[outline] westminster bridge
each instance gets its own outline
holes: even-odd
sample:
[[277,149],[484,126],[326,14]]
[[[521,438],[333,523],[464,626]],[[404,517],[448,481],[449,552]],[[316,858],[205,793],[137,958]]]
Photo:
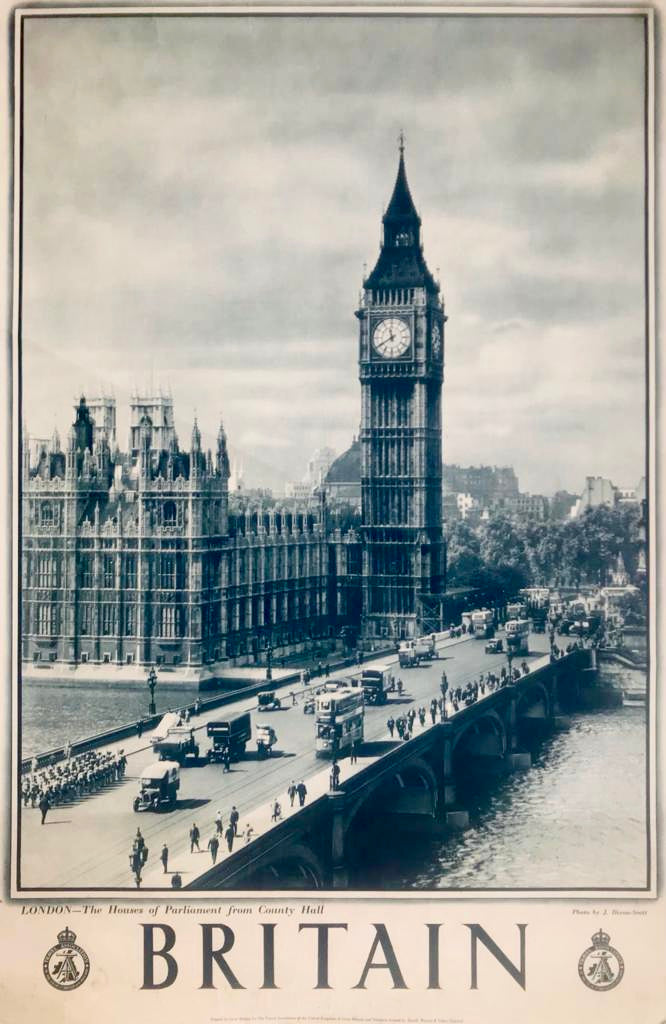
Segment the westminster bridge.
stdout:
[[388,839],[395,829],[443,834],[448,829],[464,829],[469,825],[468,813],[458,801],[457,783],[462,771],[497,775],[531,767],[531,755],[521,747],[529,732],[568,728],[568,720],[562,712],[614,700],[613,694],[596,688],[596,651],[576,650],[557,658],[543,657],[515,682],[490,691],[445,720],[427,724],[411,739],[365,744],[356,770],[333,791],[329,789],[189,883],[188,888],[208,890],[300,889],[305,890],[346,888],[349,863],[371,855],[374,843]]
[[[365,708],[365,738],[355,765],[343,758],[339,791],[329,792],[329,764],[316,757],[314,716],[303,714],[303,703],[313,688],[288,681],[281,686],[282,710],[257,717],[255,689],[230,695],[223,717],[250,710],[256,723],[270,721],[279,736],[274,756],[262,762],[251,750],[225,774],[219,764],[199,763],[182,771],[177,807],[169,813],[134,814],[132,807],[142,772],[155,758],[147,731],[140,737],[123,736],[109,745],[124,748],[128,761],[125,779],[82,799],[51,808],[42,828],[38,809],[22,808],[20,816],[21,848],[17,886],[25,895],[59,891],[98,894],[136,889],[128,855],[138,825],[151,852],[140,881],[142,892],[172,891],[177,874],[184,890],[340,889],[348,883],[349,867],[369,856],[391,831],[438,833],[468,825],[463,783],[475,772],[485,775],[529,768],[529,734],[566,726],[566,714],[618,697],[598,685],[593,651],[576,650],[551,662],[546,636],[531,634],[527,673],[514,683],[484,694],[473,704],[454,712],[449,702],[448,720],[420,725],[417,717],[412,738],[406,742],[389,738],[386,719],[429,704],[438,695],[441,672],[445,668],[451,690],[506,667],[506,657],[485,654],[483,642],[472,639],[441,637],[437,659],[416,669],[395,669],[404,679],[404,694],[391,694],[387,706]],[[214,865],[208,847],[218,813],[226,820],[233,805],[240,811],[239,834],[229,854],[223,840]],[[211,708],[193,720],[198,742],[206,750],[206,722],[221,717],[220,708]],[[291,806],[287,794],[291,781],[305,780],[308,795],[304,807]],[[200,849],[190,849],[189,832],[194,822],[200,830]],[[270,809],[277,798],[282,806],[282,820],[273,821]],[[159,856],[164,843],[169,849],[168,871],[164,871]]]

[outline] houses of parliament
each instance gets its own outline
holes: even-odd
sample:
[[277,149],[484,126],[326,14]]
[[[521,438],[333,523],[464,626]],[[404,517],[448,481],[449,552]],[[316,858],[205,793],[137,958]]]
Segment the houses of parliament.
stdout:
[[442,524],[442,392],[445,314],[438,286],[426,266],[421,243],[421,222],[408,188],[402,139],[398,170],[391,198],[383,218],[383,240],[375,267],[364,281],[358,310],[358,362],[361,391],[361,519],[359,529],[335,530],[327,514],[325,490],[308,506],[231,508],[229,498],[230,465],[225,430],[220,423],[214,451],[204,449],[196,420],[186,448],[176,438],[172,398],[163,394],[132,396],[128,447],[121,452],[116,441],[115,400],[80,398],[64,447],[57,435],[31,453],[27,434],[22,442],[21,609],[22,659],[37,666],[150,665],[213,675],[219,663],[246,664],[260,659],[268,648],[282,654],[350,627],[366,639],[411,636],[440,627],[445,579],[445,552]]

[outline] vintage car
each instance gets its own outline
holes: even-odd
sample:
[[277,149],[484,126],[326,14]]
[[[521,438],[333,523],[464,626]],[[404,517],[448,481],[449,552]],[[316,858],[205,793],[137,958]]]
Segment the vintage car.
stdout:
[[172,761],[162,760],[144,768],[141,774],[139,795],[134,799],[133,808],[135,812],[146,810],[158,811],[162,809],[171,810],[175,807],[180,783],[180,765]]
[[303,706],[303,714],[314,714],[315,710],[315,701],[314,697],[309,697],[304,701]]
[[257,747],[257,752],[260,757],[266,757],[271,755],[273,747],[277,741],[277,735],[275,731],[271,726],[262,724],[256,727],[255,736]]
[[490,638],[486,643],[484,648],[485,652],[490,654],[501,653],[503,650],[503,642],[501,638]]
[[264,691],[257,694],[257,710],[260,712],[277,710],[281,708],[281,702],[276,696],[274,691]]

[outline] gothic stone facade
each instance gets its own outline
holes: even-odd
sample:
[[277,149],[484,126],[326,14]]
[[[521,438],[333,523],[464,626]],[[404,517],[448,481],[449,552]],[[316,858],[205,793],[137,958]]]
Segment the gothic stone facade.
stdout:
[[239,515],[230,514],[228,499],[229,460],[224,429],[220,424],[215,455],[202,450],[200,433],[195,421],[189,451],[181,451],[174,432],[156,437],[149,414],[142,414],[135,436],[136,447],[126,455],[110,447],[105,431],[98,431],[84,399],[80,400],[64,453],[56,435],[31,466],[28,441],[22,445],[22,652],[24,660],[39,663],[103,663],[202,667],[226,658],[250,662],[270,644],[277,649],[328,633],[328,551],[321,512],[250,509]]

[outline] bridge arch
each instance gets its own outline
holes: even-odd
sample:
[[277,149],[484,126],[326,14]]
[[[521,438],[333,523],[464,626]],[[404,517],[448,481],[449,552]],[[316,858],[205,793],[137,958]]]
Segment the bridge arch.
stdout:
[[314,890],[323,889],[325,882],[325,872],[319,859],[310,848],[300,843],[295,843],[279,850],[275,857],[260,864],[255,870],[248,873],[243,884],[247,889],[284,890]]
[[501,716],[495,710],[489,710],[482,715],[474,719],[453,738],[453,754],[454,760],[466,755],[472,757],[504,757],[508,749],[508,742],[506,726]]
[[517,702],[516,709],[517,718],[550,719],[552,706],[551,696],[544,684],[540,682],[535,682],[522,692]]
[[429,807],[429,813],[435,814],[437,802],[438,785],[436,776],[430,765],[423,758],[414,758],[391,773],[381,777],[362,794],[347,810],[345,831],[349,832],[360,813],[366,811],[374,804],[378,810],[383,806],[395,812],[404,804],[404,793],[423,794],[423,802],[419,801],[421,807]]

